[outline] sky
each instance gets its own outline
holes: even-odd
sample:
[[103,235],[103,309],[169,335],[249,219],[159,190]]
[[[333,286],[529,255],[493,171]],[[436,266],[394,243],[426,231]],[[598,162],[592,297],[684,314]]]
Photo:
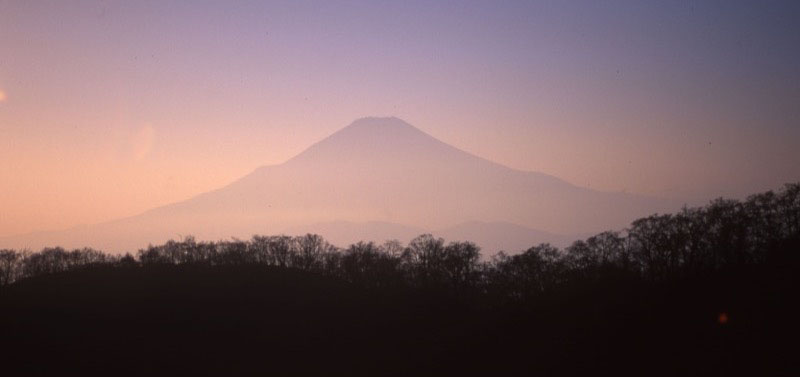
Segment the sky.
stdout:
[[800,180],[800,11],[797,1],[484,1],[249,2],[95,1],[0,1],[0,236],[91,224],[127,216],[224,186],[262,165],[279,164],[356,119],[367,116],[397,116],[446,143],[513,168],[548,173],[579,186],[683,200],[697,205],[719,196],[740,197]]

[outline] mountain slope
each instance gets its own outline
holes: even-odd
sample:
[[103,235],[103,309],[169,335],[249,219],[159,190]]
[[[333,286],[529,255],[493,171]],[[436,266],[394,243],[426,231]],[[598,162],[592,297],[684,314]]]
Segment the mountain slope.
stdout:
[[[200,238],[248,237],[254,233],[271,234],[311,224],[340,221],[351,222],[386,222],[427,229],[442,229],[468,221],[507,222],[542,231],[563,234],[589,233],[624,227],[635,218],[671,208],[663,201],[622,193],[605,193],[578,187],[546,174],[515,170],[473,155],[448,145],[397,118],[364,118],[335,133],[282,164],[262,167],[223,188],[129,218],[54,235],[51,241],[78,242],[116,251],[143,247],[148,242],[159,242],[182,235],[193,234]],[[6,239],[1,245],[18,246],[20,239]],[[27,246],[36,247],[33,240],[27,240]]]

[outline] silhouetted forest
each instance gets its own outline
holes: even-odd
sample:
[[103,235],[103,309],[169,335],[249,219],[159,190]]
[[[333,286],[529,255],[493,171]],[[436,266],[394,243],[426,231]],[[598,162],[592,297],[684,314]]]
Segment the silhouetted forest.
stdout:
[[779,192],[764,192],[742,201],[719,199],[702,208],[686,208],[675,214],[658,214],[634,221],[627,230],[602,232],[561,250],[545,243],[514,254],[502,253],[483,259],[476,244],[421,235],[405,246],[396,240],[380,244],[362,242],[339,249],[318,236],[255,236],[248,240],[199,242],[191,237],[140,250],[134,255],[109,255],[93,249],[66,250],[56,247],[35,252],[0,249],[0,274],[3,342],[14,348],[12,365],[29,372],[50,373],[77,367],[85,373],[189,373],[307,375],[366,375],[579,374],[720,375],[796,373],[798,322],[795,315],[800,254],[800,184],[790,184]]

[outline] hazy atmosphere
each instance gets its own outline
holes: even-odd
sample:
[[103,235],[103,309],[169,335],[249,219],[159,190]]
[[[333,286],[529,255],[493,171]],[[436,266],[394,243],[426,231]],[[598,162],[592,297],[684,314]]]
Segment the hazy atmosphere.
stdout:
[[10,376],[436,376],[800,376],[797,351],[800,328],[796,310],[800,289],[800,1],[567,1],[145,1],[0,0],[0,345],[0,372]]
[[[333,133],[366,116],[395,116],[449,145],[514,169],[544,173],[581,187],[700,204],[720,195],[736,197],[779,187],[800,177],[800,37],[797,2],[698,1],[528,2],[114,2],[0,1],[0,236],[98,223],[126,217],[225,186],[259,167],[283,163]],[[510,221],[514,219],[490,218],[477,221]]]

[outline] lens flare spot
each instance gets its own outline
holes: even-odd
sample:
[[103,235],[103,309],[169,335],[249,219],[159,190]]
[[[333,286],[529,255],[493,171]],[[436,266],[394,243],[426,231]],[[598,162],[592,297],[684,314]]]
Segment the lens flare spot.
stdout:
[[7,97],[6,93],[2,90],[0,90],[0,103],[5,102],[7,98]]
[[147,157],[151,150],[154,143],[155,131],[151,124],[146,124],[141,127],[131,139],[131,148],[134,161],[140,161]]
[[729,319],[729,317],[727,313],[725,312],[723,312],[718,315],[717,320],[720,325],[724,325],[728,323]]

